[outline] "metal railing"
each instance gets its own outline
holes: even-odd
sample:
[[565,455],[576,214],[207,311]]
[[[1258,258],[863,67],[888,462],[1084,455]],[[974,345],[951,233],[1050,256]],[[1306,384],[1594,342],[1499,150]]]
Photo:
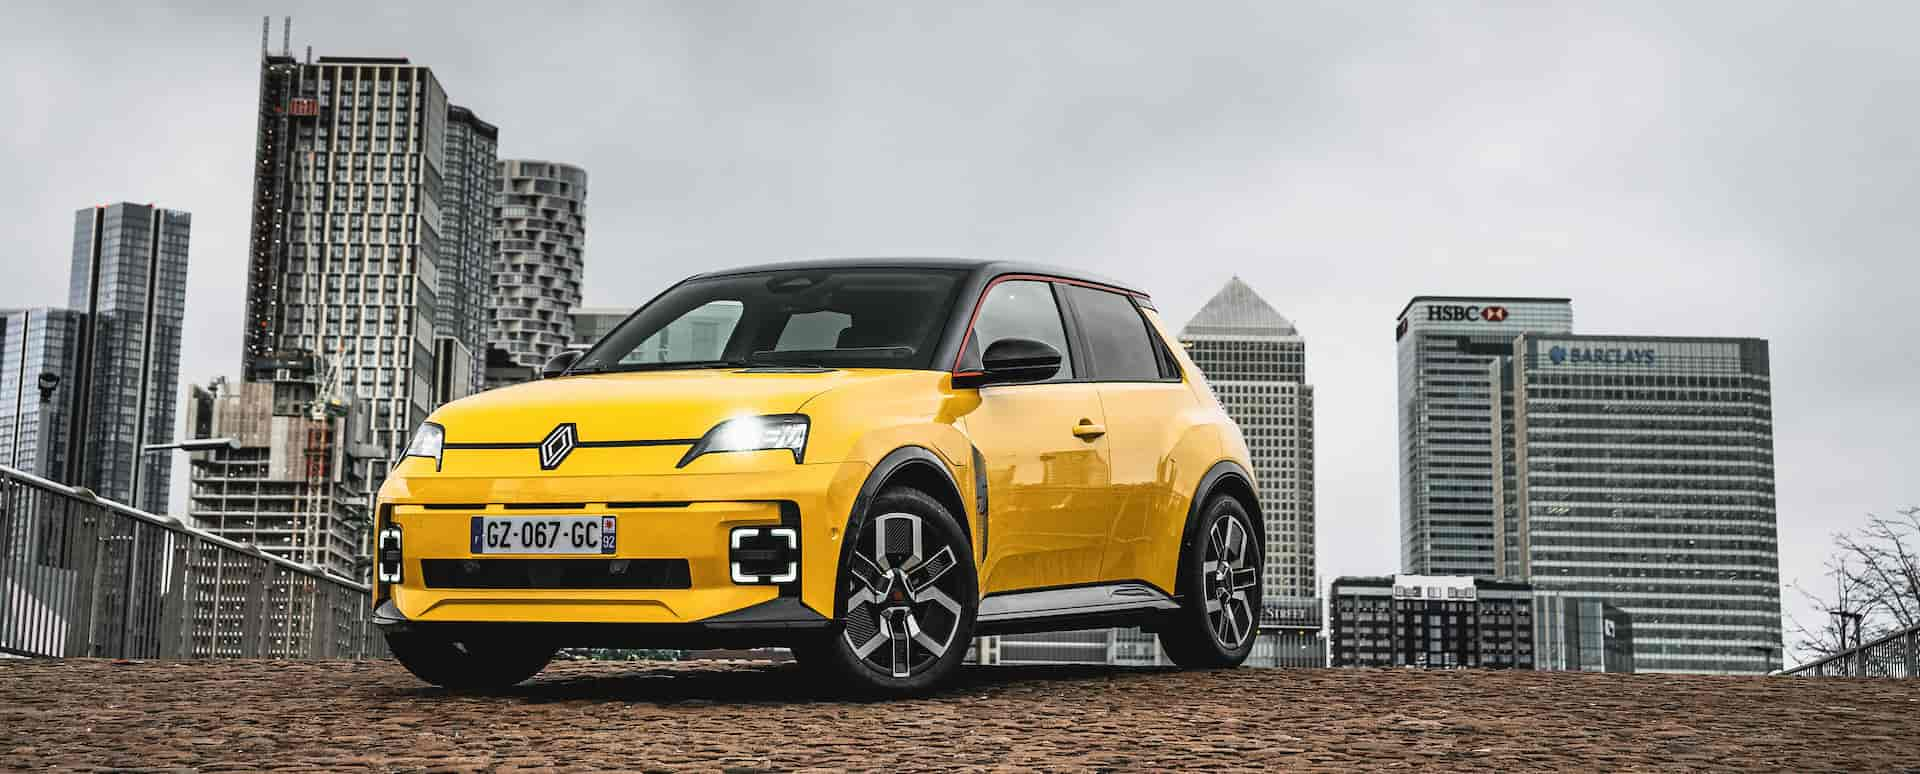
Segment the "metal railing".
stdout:
[[1782,671],[1784,675],[1822,677],[1840,677],[1911,678],[1920,677],[1920,624],[1903,630],[1892,632],[1867,643]]
[[366,658],[385,654],[384,641],[369,621],[369,587],[362,584],[183,524],[179,519],[149,513],[8,467],[0,465],[0,654],[19,656],[149,658],[252,657],[283,658]]

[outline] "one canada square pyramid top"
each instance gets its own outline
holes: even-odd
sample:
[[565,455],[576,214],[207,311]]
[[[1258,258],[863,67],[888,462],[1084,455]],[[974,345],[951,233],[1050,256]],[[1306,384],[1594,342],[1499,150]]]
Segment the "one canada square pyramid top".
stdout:
[[1236,275],[1182,328],[1181,338],[1200,337],[1257,337],[1298,335],[1293,323],[1271,306]]

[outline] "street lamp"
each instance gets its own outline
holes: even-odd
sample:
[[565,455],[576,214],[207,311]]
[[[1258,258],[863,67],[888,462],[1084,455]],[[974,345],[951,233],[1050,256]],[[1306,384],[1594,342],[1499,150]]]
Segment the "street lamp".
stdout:
[[[176,450],[190,452],[208,451],[217,449],[238,450],[241,444],[236,438],[228,437],[183,440],[169,443],[149,444],[142,447],[142,454],[152,453],[157,451]],[[134,466],[133,507],[137,509],[142,508],[142,496],[144,488],[144,478],[140,475],[141,465],[137,464]]]

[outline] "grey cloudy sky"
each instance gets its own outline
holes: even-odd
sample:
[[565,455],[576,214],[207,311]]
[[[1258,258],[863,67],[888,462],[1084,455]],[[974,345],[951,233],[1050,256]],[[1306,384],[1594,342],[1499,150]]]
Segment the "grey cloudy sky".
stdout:
[[1309,376],[1318,386],[1320,571],[1324,575],[1389,572],[1397,563],[1393,316],[1412,294],[1571,295],[1582,332],[1757,336],[1772,340],[1783,576],[1816,577],[1830,532],[1920,499],[1914,315],[1920,119],[1920,5],[1747,2],[1536,4],[1031,4],[871,3],[397,4],[305,3],[267,7],[150,2],[9,6],[0,29],[0,233],[8,234],[0,306],[56,304],[64,300],[72,209],[110,200],[151,201],[194,213],[184,378],[196,382],[237,371],[260,13],[293,14],[296,52],[407,56],[433,67],[454,99],[501,127],[501,154],[578,162],[591,172],[586,303],[631,306],[688,272],[776,258],[883,254],[999,256],[1088,268],[1150,287],[1171,321],[1181,324],[1231,273],[1243,276],[1307,335]]

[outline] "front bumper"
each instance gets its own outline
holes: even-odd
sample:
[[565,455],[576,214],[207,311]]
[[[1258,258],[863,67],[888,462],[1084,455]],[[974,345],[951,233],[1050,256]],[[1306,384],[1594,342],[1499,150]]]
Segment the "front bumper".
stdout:
[[[375,622],[390,631],[432,628],[541,630],[565,646],[617,642],[664,647],[683,639],[700,643],[825,626],[831,612],[841,535],[869,466],[862,463],[791,464],[752,472],[602,476],[457,477],[435,474],[430,460],[403,463],[382,489],[376,529],[397,525],[403,536],[400,583],[375,583]],[[524,517],[549,516],[608,516],[618,521],[615,553],[595,559],[685,561],[685,575],[670,588],[493,588],[450,588],[444,578],[432,583],[425,563],[472,560],[508,563],[517,558],[472,553],[470,522],[473,516]],[[729,534],[735,527],[795,525],[800,533],[800,578],[792,584],[766,585],[736,583],[729,571]]]

